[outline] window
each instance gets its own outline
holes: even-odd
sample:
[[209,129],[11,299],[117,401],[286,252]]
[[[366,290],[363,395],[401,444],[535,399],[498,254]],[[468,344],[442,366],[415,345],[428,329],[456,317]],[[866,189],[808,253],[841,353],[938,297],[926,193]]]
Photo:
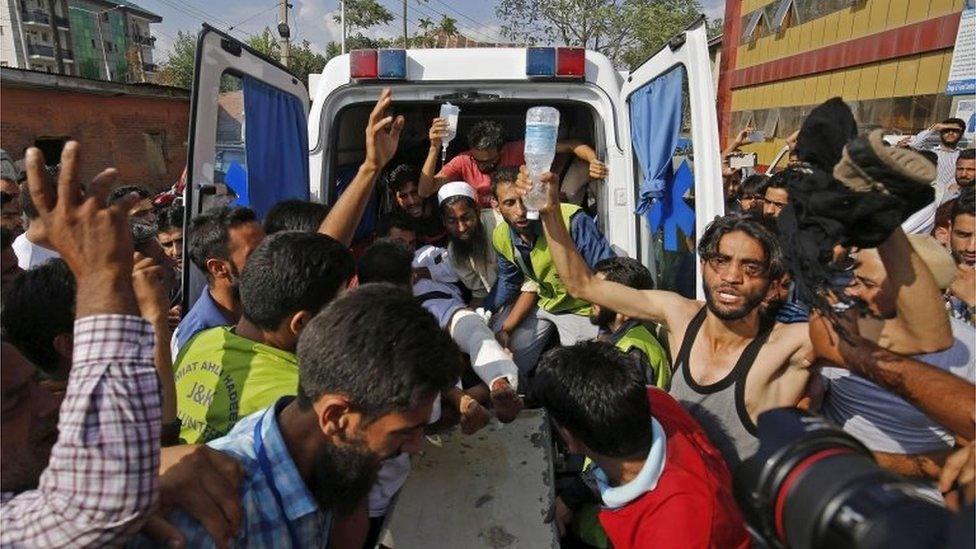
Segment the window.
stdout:
[[800,23],[796,3],[794,0],[781,0],[773,19],[771,27],[773,32],[783,32],[789,27]]
[[166,166],[165,143],[165,133],[161,132],[147,132],[143,133],[145,144],[147,166],[149,173],[154,176],[164,176],[167,172]]
[[91,42],[92,48],[96,48],[97,46],[96,40],[94,38],[90,40],[92,41]]
[[34,146],[41,150],[46,161],[50,166],[57,165],[60,161],[61,154],[65,143],[69,140],[69,136],[57,136],[55,137],[38,137],[34,142]]

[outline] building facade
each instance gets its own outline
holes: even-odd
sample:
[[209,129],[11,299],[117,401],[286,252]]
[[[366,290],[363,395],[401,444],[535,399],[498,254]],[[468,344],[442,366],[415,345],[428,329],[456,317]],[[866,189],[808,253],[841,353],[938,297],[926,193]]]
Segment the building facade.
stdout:
[[862,129],[882,128],[892,133],[911,134],[951,115],[953,100],[945,92],[956,35],[965,0],[727,0],[718,98],[720,133],[724,142],[747,125],[764,132],[766,141],[742,148],[758,154],[760,165],[770,162],[813,107],[832,97],[840,96],[848,103]]
[[0,18],[0,65],[38,71],[120,82],[151,82],[156,72],[153,54],[155,40],[150,31],[150,24],[162,22],[161,17],[128,1],[92,0],[0,0],[0,9],[6,17]]
[[17,161],[28,146],[41,148],[49,164],[57,163],[66,140],[75,139],[82,144],[85,156],[80,179],[88,182],[105,167],[113,166],[119,170],[118,184],[135,184],[157,191],[168,188],[180,178],[186,163],[190,99],[188,90],[150,84],[127,84],[3,67],[0,71],[0,93],[3,99],[3,116],[0,120],[0,139],[4,149]]

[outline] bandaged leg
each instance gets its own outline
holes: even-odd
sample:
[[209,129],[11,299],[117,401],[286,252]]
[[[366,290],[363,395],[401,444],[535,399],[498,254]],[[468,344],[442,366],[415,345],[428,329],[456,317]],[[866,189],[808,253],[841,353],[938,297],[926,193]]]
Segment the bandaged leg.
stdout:
[[508,353],[500,345],[482,318],[471,310],[464,309],[456,312],[452,317],[449,328],[449,333],[464,353],[468,354],[471,358],[472,368],[477,375],[491,388],[494,382],[500,378],[506,378],[513,390],[518,388],[518,369]]
[[516,391],[518,386],[518,369],[508,354],[496,340],[493,333],[480,316],[468,309],[457,311],[452,318],[449,331],[452,337],[462,350],[470,356],[473,369],[489,388],[491,403],[500,422],[507,423],[513,421],[524,405]]

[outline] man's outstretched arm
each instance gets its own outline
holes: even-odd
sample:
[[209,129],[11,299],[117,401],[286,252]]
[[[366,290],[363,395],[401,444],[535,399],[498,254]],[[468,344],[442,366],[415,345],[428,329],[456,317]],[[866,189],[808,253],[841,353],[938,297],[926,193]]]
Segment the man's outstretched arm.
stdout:
[[[576,249],[575,244],[563,220],[558,200],[559,184],[556,174],[549,173],[542,175],[542,180],[549,185],[549,206],[540,212],[551,255],[559,275],[571,295],[631,317],[666,324],[668,313],[694,303],[672,292],[652,290],[636,290],[621,284],[607,281],[596,277]],[[525,193],[532,187],[524,167],[520,171],[518,185],[520,192]]]
[[403,116],[394,117],[387,114],[392,104],[392,92],[387,88],[381,92],[379,100],[370,114],[366,129],[366,157],[353,180],[339,198],[319,228],[319,232],[331,237],[347,246],[351,245],[352,239],[363,215],[365,208],[374,189],[376,181],[381,171],[396,152],[400,135],[405,121]]

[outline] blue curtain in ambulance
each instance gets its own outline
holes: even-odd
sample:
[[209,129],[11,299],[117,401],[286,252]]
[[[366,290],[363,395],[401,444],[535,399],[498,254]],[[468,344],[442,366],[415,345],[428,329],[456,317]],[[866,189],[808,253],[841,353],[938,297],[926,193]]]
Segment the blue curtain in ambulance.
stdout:
[[677,228],[681,228],[686,234],[692,234],[694,226],[694,211],[683,201],[683,195],[693,184],[690,169],[679,170],[680,177],[676,177],[672,161],[678,142],[681,128],[683,100],[682,87],[685,77],[684,67],[680,65],[633,92],[629,100],[632,144],[640,167],[641,181],[636,213],[646,218],[651,234],[664,228],[664,249],[674,252],[678,247]]
[[238,196],[237,204],[251,207],[261,219],[275,203],[287,199],[296,198],[305,200],[309,199],[308,130],[304,108],[299,98],[249,76],[244,76],[246,186],[243,193],[236,189]]

